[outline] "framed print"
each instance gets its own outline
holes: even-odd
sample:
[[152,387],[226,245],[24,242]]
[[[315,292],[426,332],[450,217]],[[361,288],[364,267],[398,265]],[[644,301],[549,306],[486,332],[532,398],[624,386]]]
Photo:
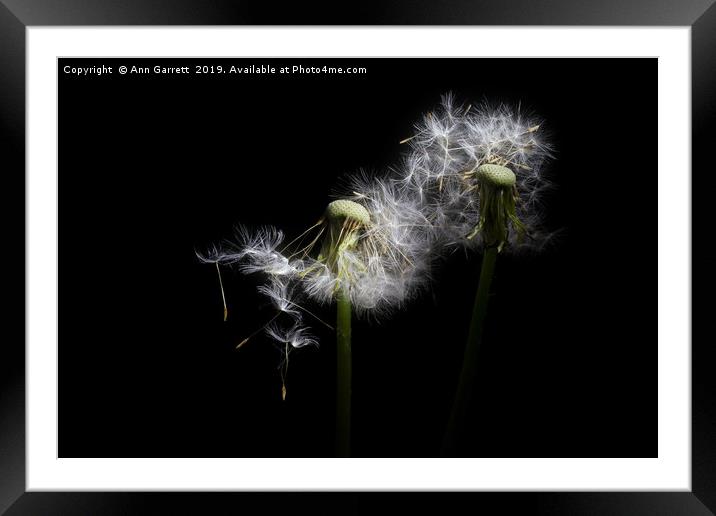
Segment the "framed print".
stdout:
[[496,512],[506,506],[540,514],[710,514],[714,509],[713,392],[708,345],[691,336],[691,169],[705,168],[714,121],[713,5],[695,2],[677,13],[667,6],[602,6],[589,16],[563,6],[513,20],[517,3],[487,11],[457,3],[454,9],[363,8],[353,19],[326,10],[318,21],[294,9],[272,16],[253,5],[179,3],[170,13],[97,2],[92,6],[7,2],[2,11],[3,122],[8,191],[25,191],[25,306],[11,320],[25,320],[25,341],[6,338],[3,401],[2,509],[8,514],[221,513],[222,507],[256,503],[294,512],[366,511],[394,496],[412,510],[435,511],[453,500]]

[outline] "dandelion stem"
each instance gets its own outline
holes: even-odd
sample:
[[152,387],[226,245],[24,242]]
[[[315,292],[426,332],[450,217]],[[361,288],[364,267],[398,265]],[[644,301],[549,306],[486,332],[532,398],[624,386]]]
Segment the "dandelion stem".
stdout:
[[495,245],[485,249],[483,257],[479,282],[474,304],[467,342],[465,349],[460,378],[447,428],[442,445],[442,456],[452,456],[456,451],[456,446],[463,428],[472,397],[474,382],[477,374],[478,354],[481,341],[489,297],[489,291],[493,276],[498,249]]
[[336,456],[341,457],[350,457],[351,404],[351,384],[352,368],[351,345],[351,325],[352,311],[351,302],[345,287],[341,287],[337,293],[337,368],[336,401]]

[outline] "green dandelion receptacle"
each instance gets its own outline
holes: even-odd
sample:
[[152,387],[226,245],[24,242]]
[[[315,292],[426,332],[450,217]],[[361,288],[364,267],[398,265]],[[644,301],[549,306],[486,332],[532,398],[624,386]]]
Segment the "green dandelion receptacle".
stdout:
[[370,216],[367,210],[361,205],[353,201],[341,199],[332,202],[327,206],[325,214],[330,221],[338,221],[349,220],[354,221],[359,224],[368,225],[370,222]]
[[512,170],[503,166],[492,164],[485,164],[478,167],[476,174],[479,181],[487,185],[491,185],[497,188],[501,188],[510,189],[516,185],[516,176]]

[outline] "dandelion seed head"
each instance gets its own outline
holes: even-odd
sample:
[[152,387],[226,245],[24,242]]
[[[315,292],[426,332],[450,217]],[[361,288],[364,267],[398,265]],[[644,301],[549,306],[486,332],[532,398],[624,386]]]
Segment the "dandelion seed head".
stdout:
[[[455,246],[477,248],[487,245],[481,231],[475,232],[489,207],[485,201],[486,193],[479,185],[489,178],[484,175],[489,171],[493,180],[503,180],[506,187],[514,185],[515,195],[514,217],[518,222],[507,221],[504,237],[510,250],[540,245],[539,240],[545,233],[541,230],[540,197],[550,185],[541,172],[542,163],[551,156],[551,148],[546,139],[542,121],[508,105],[487,103],[466,105],[457,103],[453,94],[443,95],[439,105],[425,115],[415,126],[415,135],[409,139],[410,150],[397,170],[398,177],[395,181],[404,188],[413,190],[416,196],[422,200],[423,212],[432,225],[433,240],[447,250]],[[523,238],[525,234],[532,235],[528,240]]]

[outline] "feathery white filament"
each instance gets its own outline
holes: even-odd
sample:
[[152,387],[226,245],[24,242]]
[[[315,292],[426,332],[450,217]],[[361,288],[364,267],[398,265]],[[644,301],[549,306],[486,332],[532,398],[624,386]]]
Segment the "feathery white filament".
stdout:
[[307,327],[303,326],[300,323],[296,322],[289,327],[283,327],[277,323],[270,324],[266,329],[266,334],[277,342],[291,345],[294,348],[299,348],[311,345],[318,345],[318,342],[314,336],[310,334]]

